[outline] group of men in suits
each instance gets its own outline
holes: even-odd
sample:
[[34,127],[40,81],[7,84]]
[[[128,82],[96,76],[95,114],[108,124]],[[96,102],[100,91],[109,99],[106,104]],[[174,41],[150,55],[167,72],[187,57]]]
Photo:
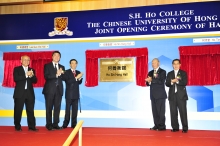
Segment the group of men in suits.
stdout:
[[[77,122],[78,105],[79,95],[79,86],[82,82],[83,73],[82,73],[76,69],[78,63],[77,60],[73,59],[70,60],[70,69],[65,71],[65,67],[59,63],[62,54],[58,51],[54,51],[52,54],[52,62],[48,63],[44,65],[44,77],[46,81],[43,89],[43,93],[45,98],[46,112],[46,127],[49,131],[54,130],[59,130],[67,127],[70,121],[70,108],[72,105],[71,126],[73,128],[76,126]],[[21,121],[22,111],[25,104],[26,109],[29,131],[39,131],[36,127],[36,122],[34,114],[35,94],[34,96],[33,84],[37,82],[37,78],[35,74],[35,70],[29,67],[30,57],[26,55],[21,57],[21,66],[15,67],[13,73],[14,80],[16,84],[14,92],[14,123],[16,131],[22,131],[20,123]],[[62,81],[65,81],[66,85],[66,95],[65,93],[66,103],[65,116],[63,124],[60,128],[59,124],[58,126],[60,113],[61,101],[63,94],[63,85]],[[52,114],[52,109],[53,111],[53,117]]]
[[[77,122],[78,105],[79,95],[79,86],[82,82],[83,73],[77,70],[76,69],[78,63],[77,60],[73,59],[70,60],[70,69],[65,71],[65,67],[59,63],[61,56],[60,51],[54,51],[52,54],[52,62],[45,64],[44,69],[44,77],[46,81],[43,89],[43,93],[45,97],[46,113],[46,127],[49,131],[54,130],[58,130],[63,129],[67,127],[70,121],[70,109],[72,105],[71,126],[73,129],[76,126]],[[173,68],[174,70],[168,73],[166,78],[166,71],[159,67],[160,63],[158,59],[156,58],[152,60],[152,64],[153,70],[148,73],[148,76],[145,80],[147,85],[150,86],[150,96],[152,108],[153,117],[154,121],[154,127],[150,128],[152,130],[156,130],[161,131],[166,130],[165,119],[165,104],[167,96],[165,89],[165,83],[169,90],[168,97],[170,108],[172,132],[176,132],[179,131],[178,114],[178,110],[179,110],[182,126],[182,133],[188,133],[188,127],[186,103],[188,99],[186,90],[187,80],[187,76],[186,72],[180,69],[181,63],[179,59],[174,59],[172,62]],[[29,67],[30,57],[26,55],[21,57],[21,66],[15,67],[13,73],[14,80],[16,84],[13,97],[14,99],[14,123],[16,131],[22,131],[20,123],[21,121],[22,111],[25,104],[27,116],[27,120],[29,131],[39,131],[36,127],[36,122],[34,114],[35,95],[33,88],[33,84],[37,82],[37,78],[35,74],[35,70]],[[62,128],[58,125],[59,121],[60,109],[61,105],[61,101],[63,94],[63,85],[62,81],[65,81],[66,85],[65,97],[66,101],[65,116]],[[53,111],[53,117],[52,114],[52,109]]]
[[152,61],[152,65],[153,69],[148,73],[148,77],[145,80],[147,85],[150,86],[150,95],[152,111],[154,123],[154,126],[149,130],[155,130],[162,131],[166,130],[165,119],[165,104],[167,96],[165,89],[165,85],[169,88],[168,97],[170,109],[171,120],[171,124],[172,128],[171,132],[175,132],[179,131],[178,114],[178,110],[179,112],[182,125],[182,132],[187,134],[188,130],[187,109],[187,105],[186,101],[188,100],[188,96],[186,90],[187,81],[188,81],[186,72],[180,69],[181,63],[180,59],[175,59],[172,61],[172,65],[174,70],[169,72],[166,78],[166,71],[159,67],[160,63],[158,59],[154,58]]

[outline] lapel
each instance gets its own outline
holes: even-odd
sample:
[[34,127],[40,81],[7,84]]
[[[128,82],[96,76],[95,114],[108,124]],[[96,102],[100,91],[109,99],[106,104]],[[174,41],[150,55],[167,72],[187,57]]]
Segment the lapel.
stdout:
[[62,68],[61,67],[61,66],[58,62],[58,69],[61,69],[59,68],[64,69]]
[[161,69],[160,70],[160,66],[157,71],[157,74],[159,74]]
[[[175,79],[175,71],[173,71],[175,70],[171,71],[171,79]],[[172,92],[175,93],[175,86],[173,84],[172,88]],[[171,89],[171,88],[170,87],[170,89]]]
[[71,69],[68,70],[68,71],[71,78],[74,78],[74,75]]
[[52,61],[49,65],[50,65],[49,68],[50,66],[50,70],[52,70],[56,75],[56,72]]
[[171,74],[173,76],[170,78],[175,79],[175,71],[173,70]]
[[177,76],[181,76],[180,72],[180,68],[179,71],[178,70]]
[[[180,70],[180,68],[177,73],[178,74],[176,75],[181,77]],[[175,79],[175,72],[174,69],[172,74]]]
[[152,70],[150,71],[149,72],[148,76],[152,76],[153,78],[153,72],[155,71]]
[[[22,65],[20,66],[22,67],[20,67],[24,75],[25,75],[25,71]],[[28,71],[32,70],[31,69],[28,65]]]
[[25,76],[25,71],[22,65],[21,64],[20,69],[23,75],[24,74]]
[[58,67],[60,70],[60,67],[63,71],[65,69],[62,67],[63,66],[58,63]]
[[74,70],[76,71],[76,77],[79,73],[79,71],[78,70]]
[[28,71],[32,70],[31,69],[28,65]]
[[154,69],[150,72],[150,75],[153,79],[154,77]]
[[179,79],[180,81],[182,77],[181,76],[181,71],[180,68],[177,74],[178,77],[179,75]]

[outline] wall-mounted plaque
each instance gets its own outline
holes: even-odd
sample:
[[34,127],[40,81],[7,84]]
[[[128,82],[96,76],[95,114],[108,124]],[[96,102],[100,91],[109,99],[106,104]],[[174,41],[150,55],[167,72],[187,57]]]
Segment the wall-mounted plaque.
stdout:
[[101,82],[131,82],[133,81],[134,67],[134,59],[132,58],[115,58],[113,59],[100,59],[100,66],[99,70],[100,74],[99,73],[100,81]]

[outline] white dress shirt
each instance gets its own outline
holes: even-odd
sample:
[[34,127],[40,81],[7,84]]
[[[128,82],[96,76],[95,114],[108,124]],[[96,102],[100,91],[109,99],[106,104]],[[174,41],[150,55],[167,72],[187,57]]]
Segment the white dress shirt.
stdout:
[[[178,75],[179,70],[174,70],[175,78],[177,78],[177,73]],[[177,92],[177,88],[176,84],[180,83],[179,82],[178,80],[175,85],[175,94]],[[172,81],[171,84],[172,85],[173,85]]]
[[[55,63],[56,65],[57,70],[59,70],[59,66],[58,63],[52,62],[55,69]],[[55,77],[58,78],[58,76],[62,75],[60,74],[57,76]]]
[[[22,66],[24,70],[26,78],[28,78],[27,71],[28,73],[28,65],[27,67],[23,66]],[[27,80],[25,84],[25,89],[27,89]]]
[[55,69],[55,65],[56,63],[56,67],[58,71],[59,69],[58,63],[52,62]]
[[[179,70],[174,70],[175,74],[175,78],[177,78],[177,73],[178,75]],[[179,82],[180,81],[175,82],[178,84]]]
[[155,69],[154,68],[154,72],[156,69],[156,73],[158,71],[159,67]]

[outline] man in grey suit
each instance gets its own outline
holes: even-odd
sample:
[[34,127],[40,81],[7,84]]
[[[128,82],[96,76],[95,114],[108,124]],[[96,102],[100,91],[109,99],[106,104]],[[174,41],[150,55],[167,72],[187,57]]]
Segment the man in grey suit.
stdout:
[[165,119],[165,103],[167,96],[165,89],[166,71],[159,67],[160,63],[158,59],[156,58],[155,57],[152,61],[152,64],[153,70],[151,70],[148,74],[148,76],[145,80],[147,85],[150,86],[150,95],[152,110],[154,122],[154,127],[150,128],[150,130],[155,130],[162,131],[166,130]]
[[174,70],[168,73],[166,81],[166,86],[169,87],[170,87],[169,90],[168,98],[170,106],[171,121],[171,125],[173,129],[170,131],[175,132],[179,131],[178,114],[178,109],[179,111],[182,124],[182,132],[187,134],[188,130],[187,111],[186,104],[187,106],[186,102],[188,99],[188,97],[186,89],[187,81],[188,81],[186,72],[180,69],[181,63],[179,59],[174,59],[172,62],[173,68]]

